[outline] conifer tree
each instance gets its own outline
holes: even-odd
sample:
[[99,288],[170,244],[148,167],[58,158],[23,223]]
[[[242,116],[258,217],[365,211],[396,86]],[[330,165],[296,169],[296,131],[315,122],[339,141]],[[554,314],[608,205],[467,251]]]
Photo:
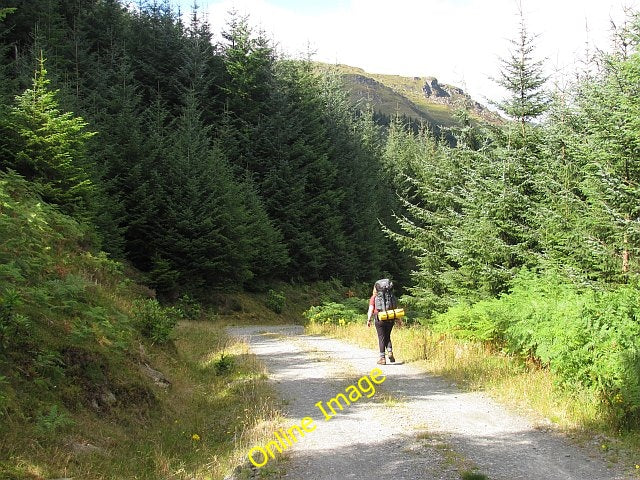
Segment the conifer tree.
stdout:
[[203,125],[194,94],[190,92],[187,96],[183,113],[176,121],[168,140],[166,155],[158,169],[162,172],[161,183],[163,205],[158,213],[158,239],[156,243],[156,269],[160,259],[168,264],[177,274],[175,289],[195,289],[205,286],[212,287],[231,284],[242,285],[251,275],[249,264],[249,241],[247,235],[247,212],[242,203],[241,191],[224,156],[210,144],[210,130]]
[[528,32],[521,3],[519,6],[519,12],[520,22],[517,39],[511,41],[513,48],[506,59],[501,59],[502,68],[496,82],[507,90],[508,98],[496,104],[500,109],[517,123],[519,132],[523,140],[527,135],[527,127],[529,122],[536,119],[548,109],[548,99],[543,87],[547,79],[543,72],[544,61],[535,59],[535,37]]
[[223,82],[224,68],[222,60],[217,51],[217,47],[213,43],[213,35],[207,22],[202,20],[199,14],[198,5],[194,2],[189,23],[184,36],[184,57],[183,64],[179,72],[179,76],[185,92],[189,90],[195,92],[198,102],[201,106],[204,123],[211,124],[216,121],[215,115],[218,103],[222,102],[220,86]]
[[224,61],[227,76],[224,89],[227,95],[227,108],[239,115],[248,122],[253,123],[257,120],[263,103],[267,103],[271,93],[275,54],[268,41],[262,33],[255,34],[248,22],[248,18],[240,15],[232,10],[226,31],[221,32],[226,43],[222,45]]
[[[15,81],[10,74],[10,64],[0,61],[0,165],[4,170],[4,166],[8,164],[13,155],[12,151],[13,149],[12,133],[9,127],[9,113],[10,107],[13,97],[13,89]],[[6,59],[9,54],[10,46],[5,41],[9,29],[2,23],[5,17],[15,12],[15,9],[4,8],[0,8],[0,59]]]
[[91,213],[92,196],[94,191],[89,172],[91,167],[84,155],[86,143],[95,133],[87,131],[87,122],[69,112],[60,112],[57,99],[57,91],[49,89],[44,57],[40,55],[32,87],[17,97],[10,116],[10,127],[16,134],[18,143],[14,156],[5,167],[11,168],[35,183],[38,192],[46,202],[58,205],[64,211],[85,220]]
[[594,262],[594,243],[589,240],[590,234],[589,220],[586,214],[590,209],[584,190],[586,159],[583,150],[583,134],[585,123],[572,101],[567,98],[574,95],[570,92],[556,92],[542,136],[540,169],[538,175],[538,187],[541,194],[541,201],[537,202],[534,223],[540,245],[539,254],[539,264],[543,269],[562,273],[565,277],[581,281],[594,280],[600,276],[603,269],[610,269],[599,262]]
[[[262,190],[268,211],[284,234],[290,245],[291,273],[313,280],[339,275],[342,267],[340,263],[345,254],[344,221],[339,206],[343,200],[344,191],[338,189],[337,181],[338,167],[335,159],[330,156],[330,137],[321,93],[318,89],[317,80],[306,64],[295,61],[280,61],[276,73],[277,86],[273,97],[274,112],[266,123],[262,147],[276,163],[265,166],[267,173]],[[289,197],[293,202],[284,200]]]
[[[8,65],[3,62],[0,62],[0,108],[4,108],[4,106],[8,105],[12,95],[11,87],[15,80],[9,73]],[[3,21],[5,17],[14,13],[16,9],[14,8],[0,8],[0,58],[5,59],[9,55],[10,47],[6,42],[6,37],[9,32],[7,27],[4,26]]]
[[340,208],[343,213],[343,229],[345,236],[347,254],[343,262],[341,275],[348,280],[369,280],[386,274],[392,276],[398,284],[406,285],[405,279],[401,274],[402,266],[396,262],[404,256],[391,253],[394,245],[384,234],[381,222],[392,223],[390,215],[394,206],[385,201],[390,190],[382,166],[382,131],[375,123],[371,112],[355,118],[344,92],[330,86],[331,90],[326,93],[330,121],[334,126],[330,128],[331,142],[331,155],[338,167],[337,186],[344,194]]
[[583,82],[577,99],[584,128],[583,140],[579,146],[581,154],[586,158],[584,189],[589,204],[588,215],[591,234],[602,248],[593,251],[603,268],[602,274],[609,280],[624,280],[630,273],[639,271],[637,257],[640,252],[640,231],[638,227],[640,190],[640,164],[637,159],[640,148],[640,138],[638,134],[640,123],[639,85],[640,81],[640,53],[638,49],[639,41],[640,23],[636,16],[626,32],[621,32],[622,37],[626,39],[621,50],[605,57],[599,82]]
[[537,205],[543,197],[539,177],[541,170],[541,128],[534,123],[548,108],[548,101],[544,86],[546,79],[543,73],[543,62],[535,59],[535,38],[530,35],[527,29],[523,12],[520,5],[520,22],[517,39],[512,41],[514,48],[507,59],[502,59],[502,69],[497,82],[507,90],[508,97],[497,106],[513,120],[491,130],[491,143],[483,145],[477,152],[481,155],[470,179],[472,183],[465,195],[465,214],[468,218],[460,244],[463,253],[465,244],[472,245],[474,249],[465,253],[471,265],[476,265],[469,274],[469,278],[485,279],[480,290],[495,296],[508,288],[510,280],[522,266],[533,267],[537,265],[540,248],[536,229]]
[[[164,185],[172,179],[167,179],[167,159],[171,143],[171,117],[165,101],[158,95],[153,102],[142,113],[142,129],[144,158],[140,159],[134,166],[137,182],[131,185],[130,194],[127,204],[127,215],[125,236],[127,257],[142,271],[149,272],[155,269],[159,260],[158,245],[165,235],[163,223],[166,201],[164,197]],[[161,262],[171,273],[159,282],[157,275],[151,277],[161,284],[161,290],[168,291],[175,288],[175,283],[178,273],[171,269],[170,264],[165,260]]]
[[246,221],[245,235],[247,243],[248,260],[251,276],[247,285],[253,288],[260,288],[265,282],[282,277],[290,260],[282,232],[276,226],[269,216],[255,184],[247,173],[246,178],[240,179],[239,192],[243,206],[246,211]]
[[[236,199],[228,208],[238,212],[235,225],[224,234],[237,246],[238,257],[225,257],[239,267],[224,274],[240,273],[228,281],[239,284],[250,278],[256,284],[275,275],[282,278],[321,279],[336,277],[349,280],[378,275],[391,258],[377,221],[384,217],[380,192],[393,191],[372,174],[380,153],[379,132],[362,117],[355,125],[352,111],[336,84],[322,83],[310,62],[295,62],[278,59],[270,40],[250,27],[247,19],[233,16],[219,46],[211,45],[212,34],[195,9],[187,27],[167,0],[140,2],[137,9],[126,9],[116,0],[93,2],[59,2],[52,0],[37,0],[19,10],[13,23],[6,23],[10,44],[16,48],[8,57],[19,73],[28,50],[57,43],[54,62],[50,63],[52,85],[59,89],[56,99],[61,111],[73,111],[87,119],[98,134],[90,144],[91,170],[85,173],[96,185],[92,198],[100,205],[95,219],[106,250],[118,256],[125,255],[135,266],[151,275],[161,291],[177,291],[189,273],[202,285],[209,283],[212,262],[188,240],[197,231],[199,214],[189,202],[207,205],[209,186],[184,177],[184,171],[206,180],[213,174],[202,165],[219,164],[228,189],[220,192],[223,204],[231,191]],[[176,130],[190,137],[207,152],[193,164],[183,162],[192,155],[185,144],[176,137]],[[17,143],[8,137],[21,137],[14,128],[1,141],[11,146],[9,158],[14,168]],[[184,126],[185,115],[202,128],[203,139]],[[193,221],[194,230],[182,224],[176,233],[179,211]],[[175,195],[177,181],[188,194],[183,199]],[[190,261],[203,264],[207,272],[193,270]],[[14,85],[2,84],[15,96]],[[197,234],[207,237],[206,228]]]
[[151,104],[158,94],[164,98],[171,113],[177,117],[181,114],[185,90],[180,77],[175,74],[183,69],[186,56],[184,37],[184,27],[177,13],[168,1],[161,2],[150,2],[145,5],[131,19],[126,40],[127,52],[136,62],[135,79],[143,88],[142,95],[146,104]]
[[142,206],[148,203],[149,199],[139,195],[139,190],[146,186],[151,168],[149,146],[145,140],[141,87],[136,83],[130,58],[114,46],[109,60],[97,62],[105,67],[102,74],[93,76],[89,81],[99,94],[91,98],[91,117],[99,132],[97,140],[92,146],[91,153],[97,165],[98,189],[97,196],[101,205],[96,220],[103,242],[103,248],[110,253],[121,257],[127,249],[126,240],[129,228],[136,223],[133,218]]
[[224,96],[224,106],[225,145],[221,145],[232,164],[242,170],[249,169],[259,187],[271,167],[270,161],[274,152],[270,136],[274,133],[269,131],[268,119],[277,115],[274,99],[278,94],[274,79],[275,55],[268,41],[260,34],[256,35],[248,23],[248,19],[232,11],[226,30],[221,33],[225,41],[221,46],[224,69],[224,74],[221,85]]
[[410,290],[426,313],[441,311],[459,299],[458,295],[468,294],[467,285],[460,285],[461,270],[469,259],[456,246],[454,237],[458,236],[464,220],[462,192],[470,174],[471,162],[463,163],[464,157],[458,156],[449,148],[437,142],[426,129],[415,135],[396,122],[392,126],[388,137],[385,154],[387,161],[392,167],[397,184],[405,184],[401,190],[402,208],[396,216],[401,232],[395,232],[390,228],[386,229],[390,236],[398,243],[402,250],[409,252],[414,256],[417,265],[413,273],[414,286]]

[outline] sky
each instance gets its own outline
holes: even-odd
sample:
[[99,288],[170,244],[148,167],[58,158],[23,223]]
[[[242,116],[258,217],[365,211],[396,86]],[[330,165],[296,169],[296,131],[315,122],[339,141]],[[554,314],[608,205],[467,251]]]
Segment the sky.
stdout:
[[[434,76],[441,82],[461,87],[475,99],[486,104],[504,98],[505,92],[491,79],[499,76],[500,58],[507,58],[512,47],[509,40],[517,38],[519,23],[518,6],[521,2],[528,31],[536,37],[536,57],[545,60],[546,73],[551,76],[550,85],[566,83],[583,63],[587,51],[610,50],[611,22],[623,24],[625,7],[640,10],[640,0],[280,0],[197,0],[201,12],[205,13],[217,41],[232,9],[249,16],[250,24],[266,33],[277,45],[279,50],[290,57],[301,57],[311,50],[314,60],[330,63],[340,63],[362,68],[367,72],[421,77]],[[194,0],[172,0],[187,13]]]

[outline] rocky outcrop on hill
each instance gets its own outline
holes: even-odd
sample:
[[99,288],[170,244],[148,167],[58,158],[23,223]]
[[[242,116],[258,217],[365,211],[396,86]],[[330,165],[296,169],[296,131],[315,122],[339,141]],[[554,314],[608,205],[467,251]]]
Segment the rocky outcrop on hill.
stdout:
[[447,127],[456,125],[454,114],[458,108],[466,109],[474,120],[492,123],[501,123],[500,117],[480,103],[476,101],[461,88],[439,82],[434,76],[423,77],[419,76],[407,77],[396,75],[367,73],[363,69],[346,65],[334,65],[318,64],[319,68],[328,69],[341,75],[353,104],[358,106],[369,105],[376,111],[391,118],[397,116],[410,118],[437,127]]
[[437,103],[453,106],[463,106],[489,121],[494,121],[498,119],[497,115],[487,109],[485,106],[474,100],[461,88],[445,84],[440,84],[436,77],[427,77],[424,82],[422,89],[425,98]]
[[[432,77],[432,78],[426,80],[423,87],[423,91],[426,98],[438,99],[443,98],[451,99],[451,94],[444,88],[439,84],[436,78]],[[462,91],[459,88],[460,94]]]

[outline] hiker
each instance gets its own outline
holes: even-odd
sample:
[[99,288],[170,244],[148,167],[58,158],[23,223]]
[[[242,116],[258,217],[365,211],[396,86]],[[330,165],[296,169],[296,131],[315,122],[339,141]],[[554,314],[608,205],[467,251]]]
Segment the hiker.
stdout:
[[376,282],[373,288],[369,303],[367,315],[367,326],[370,327],[372,317],[374,318],[374,322],[378,337],[380,357],[377,363],[382,365],[386,364],[385,352],[388,356],[389,362],[394,363],[395,359],[392,349],[391,334],[395,320],[380,320],[377,313],[381,310],[392,309],[396,307],[396,301],[392,291],[393,285],[387,278]]

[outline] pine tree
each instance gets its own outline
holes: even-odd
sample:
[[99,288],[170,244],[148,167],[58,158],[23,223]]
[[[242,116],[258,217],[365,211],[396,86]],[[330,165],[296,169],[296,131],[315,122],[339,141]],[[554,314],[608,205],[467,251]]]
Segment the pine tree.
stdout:
[[156,267],[164,260],[177,274],[175,289],[194,289],[234,284],[239,286],[251,276],[249,242],[247,235],[247,212],[242,202],[241,191],[224,156],[210,144],[210,130],[203,125],[194,92],[190,92],[186,99],[183,113],[176,121],[170,136],[165,158],[159,166],[163,204],[159,213],[156,236]]
[[[640,165],[637,159],[640,152],[640,107],[638,86],[640,82],[640,54],[638,50],[638,35],[640,23],[636,17],[629,30],[620,34],[626,39],[621,51],[604,57],[600,81],[583,82],[577,98],[584,129],[580,150],[586,160],[584,189],[589,207],[588,214],[591,235],[602,248],[593,250],[594,256],[602,263],[611,265],[601,273],[608,274],[608,280],[624,279],[632,272],[638,272],[637,256],[640,251],[640,238],[638,201],[640,197]],[[632,54],[628,52],[629,47],[636,48]]]
[[186,45],[184,41],[185,29],[177,13],[171,6],[168,0],[148,2],[131,18],[125,40],[127,47],[127,53],[135,62],[135,81],[143,87],[142,92],[144,103],[150,105],[159,93],[164,98],[171,113],[176,117],[180,116],[182,110],[185,91],[185,87],[176,73],[183,70],[186,57]]
[[11,168],[36,184],[38,192],[46,202],[58,205],[65,212],[80,218],[86,218],[91,212],[91,205],[94,188],[90,179],[89,171],[91,167],[84,155],[86,142],[95,134],[86,130],[87,123],[82,119],[69,112],[64,113],[59,111],[56,91],[49,90],[44,58],[41,54],[34,77],[32,87],[17,97],[10,116],[11,128],[17,136],[19,142],[14,156],[5,167]]
[[521,3],[519,9],[520,23],[517,40],[510,40],[514,48],[507,59],[501,59],[502,68],[496,82],[506,89],[509,96],[504,100],[495,104],[518,124],[520,136],[525,139],[527,135],[527,128],[530,121],[536,119],[548,109],[548,99],[543,87],[547,79],[543,72],[544,61],[535,59],[535,38],[530,35],[527,28]]
[[139,209],[150,200],[139,192],[147,186],[151,169],[149,146],[145,141],[141,88],[135,81],[131,60],[115,46],[107,59],[98,63],[104,67],[88,80],[100,95],[90,96],[90,115],[99,132],[96,142],[92,145],[91,154],[97,165],[97,195],[100,207],[96,222],[103,241],[103,248],[110,253],[119,256],[123,255],[127,248],[125,244],[130,226],[135,223],[133,219]]

